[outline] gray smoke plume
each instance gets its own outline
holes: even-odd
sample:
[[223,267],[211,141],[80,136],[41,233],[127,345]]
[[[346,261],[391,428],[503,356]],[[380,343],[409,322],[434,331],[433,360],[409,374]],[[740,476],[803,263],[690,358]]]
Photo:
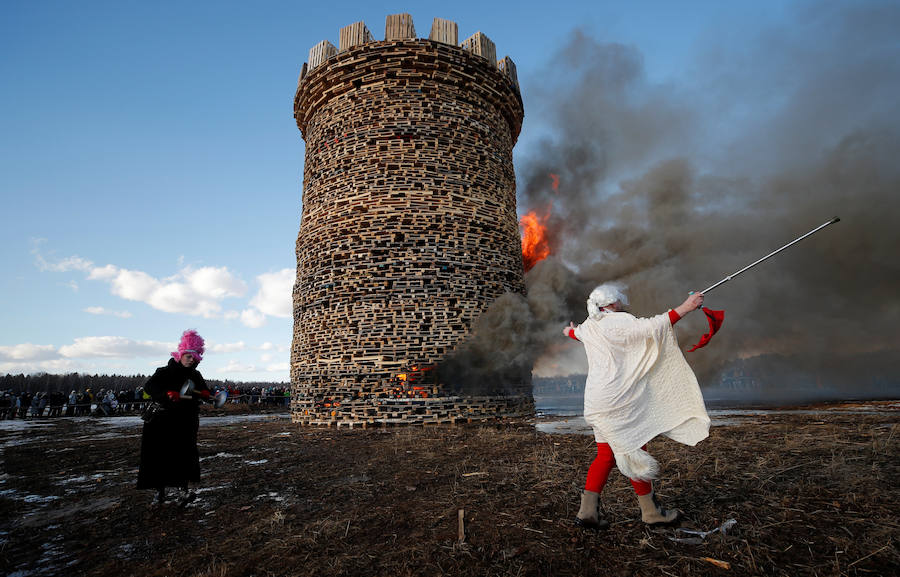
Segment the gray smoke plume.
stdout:
[[[536,81],[523,87],[528,115],[539,118],[546,136],[519,160],[519,210],[551,211],[547,222],[553,255],[527,274],[528,299],[506,298],[487,312],[478,327],[492,326],[514,301],[519,325],[517,337],[504,345],[534,359],[536,375],[582,374],[586,369],[582,347],[560,335],[565,322],[585,319],[584,301],[595,284],[616,279],[630,285],[631,311],[645,317],[679,305],[689,290],[701,290],[837,215],[842,220],[711,292],[706,305],[726,312],[725,326],[710,345],[688,356],[703,384],[712,382],[723,368],[763,355],[777,355],[796,371],[842,386],[900,382],[900,259],[900,118],[895,109],[900,90],[900,48],[893,23],[900,22],[900,5],[893,3],[830,4],[818,2],[796,8],[798,29],[764,31],[738,45],[708,41],[692,76],[679,84],[653,84],[645,76],[642,54],[637,47],[605,43],[577,32]],[[697,312],[677,325],[683,347],[698,339],[707,325]],[[509,359],[497,346],[485,358]]]
[[501,296],[479,317],[470,335],[439,368],[439,380],[458,392],[471,395],[494,394],[519,394],[531,391],[531,376],[533,364],[551,342],[560,340],[562,326],[573,303],[564,300],[570,295],[578,294],[571,285],[574,279],[571,271],[553,258],[548,258],[534,267],[526,277],[528,284],[527,296],[511,293]]

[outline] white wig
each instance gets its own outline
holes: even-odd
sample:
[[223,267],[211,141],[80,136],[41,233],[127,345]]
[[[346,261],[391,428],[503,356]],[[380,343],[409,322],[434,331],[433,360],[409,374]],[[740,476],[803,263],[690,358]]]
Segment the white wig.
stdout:
[[619,301],[624,305],[628,305],[628,299],[624,291],[628,289],[624,284],[612,282],[597,286],[591,293],[587,300],[587,308],[589,317],[596,320],[602,316],[601,308]]

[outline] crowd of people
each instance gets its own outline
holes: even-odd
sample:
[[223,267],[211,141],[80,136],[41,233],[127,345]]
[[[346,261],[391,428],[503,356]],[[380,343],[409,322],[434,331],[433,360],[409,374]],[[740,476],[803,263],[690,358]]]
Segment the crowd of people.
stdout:
[[[142,386],[117,390],[103,389],[95,392],[90,387],[79,391],[73,390],[67,394],[62,391],[16,391],[12,390],[0,391],[0,420],[63,417],[132,415],[141,413],[149,399]],[[229,386],[214,388],[214,392],[223,389],[227,391],[229,403],[267,406],[272,408],[280,406],[288,407],[290,403],[290,386],[252,387]]]

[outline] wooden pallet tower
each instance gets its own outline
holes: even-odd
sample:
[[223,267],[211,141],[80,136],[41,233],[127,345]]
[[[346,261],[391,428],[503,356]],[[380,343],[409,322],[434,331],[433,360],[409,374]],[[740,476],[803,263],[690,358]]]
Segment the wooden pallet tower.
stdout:
[[313,47],[302,70],[294,101],[294,116],[306,144],[301,225],[296,245],[297,275],[293,296],[294,331],[291,355],[292,421],[302,424],[348,426],[443,423],[532,414],[531,382],[526,377],[472,394],[456,394],[452,376],[439,371],[442,361],[460,345],[489,304],[506,292],[524,292],[521,246],[517,218],[512,151],[520,131],[524,111],[514,64],[508,57],[497,63],[494,43],[480,32],[459,44],[455,22],[435,18],[429,38],[417,38],[409,14],[387,16],[384,41],[376,41],[362,21],[341,29],[338,48],[326,40]]

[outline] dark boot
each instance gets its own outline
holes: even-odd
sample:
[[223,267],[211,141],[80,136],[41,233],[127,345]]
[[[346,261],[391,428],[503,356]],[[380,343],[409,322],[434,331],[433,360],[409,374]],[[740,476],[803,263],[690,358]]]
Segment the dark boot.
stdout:
[[581,528],[595,530],[600,530],[608,528],[609,524],[606,520],[601,518],[599,510],[599,493],[585,490],[581,496],[581,504],[580,509],[575,519],[575,524]]
[[158,490],[157,497],[153,504],[161,505],[165,503],[166,499],[166,493],[164,487],[160,487]]
[[662,507],[655,495],[653,490],[650,494],[644,495],[638,495],[638,499],[642,514],[642,521],[649,526],[668,526],[676,524],[680,520],[682,513],[678,510],[668,510]]

